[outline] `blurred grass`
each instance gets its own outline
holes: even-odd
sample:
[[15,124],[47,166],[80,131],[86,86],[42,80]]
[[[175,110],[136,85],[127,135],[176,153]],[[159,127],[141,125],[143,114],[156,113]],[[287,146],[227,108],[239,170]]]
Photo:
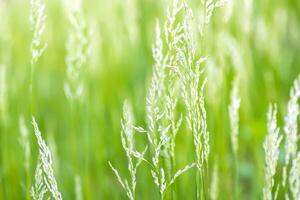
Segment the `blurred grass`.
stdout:
[[[145,97],[151,73],[152,57],[151,46],[154,40],[154,27],[156,18],[162,22],[165,18],[166,1],[132,0],[138,21],[129,24],[126,20],[130,10],[126,10],[126,1],[119,0],[109,1],[84,1],[83,9],[94,30],[92,58],[85,70],[86,97],[83,102],[71,104],[65,97],[63,89],[66,67],[64,59],[66,55],[65,44],[69,28],[66,9],[63,2],[55,0],[46,2],[47,26],[44,39],[48,44],[48,48],[36,66],[35,95],[35,114],[43,135],[52,149],[56,148],[55,157],[55,173],[64,199],[74,199],[74,178],[78,173],[82,180],[84,199],[124,199],[125,195],[108,165],[108,160],[112,161],[122,172],[126,173],[125,155],[121,147],[120,138],[120,122],[123,100],[128,99],[132,102],[137,124],[145,125]],[[300,72],[300,1],[262,1],[255,0],[247,2],[253,7],[249,11],[245,10],[246,1],[235,1],[231,19],[225,23],[223,19],[224,8],[216,9],[210,24],[206,29],[204,46],[198,48],[208,56],[210,64],[205,67],[208,80],[206,92],[206,104],[208,116],[208,127],[211,134],[211,149],[210,162],[212,167],[215,162],[219,162],[220,197],[232,198],[233,190],[233,161],[230,143],[230,137],[227,107],[229,103],[229,96],[233,77],[238,74],[241,81],[241,99],[239,151],[241,199],[260,199],[262,195],[264,156],[262,144],[266,131],[266,111],[270,102],[278,102],[281,126],[292,82]],[[30,48],[31,36],[29,21],[29,1],[0,0],[0,63],[7,65],[7,108],[0,122],[0,199],[24,199],[26,194],[23,152],[19,143],[19,134],[18,119],[21,114],[29,116],[27,84],[30,64]],[[191,136],[184,121],[178,136],[176,153],[178,167],[194,160]],[[155,199],[156,190],[146,166],[142,165],[138,172],[137,199]],[[178,199],[193,199],[195,193],[194,172],[190,171],[180,178],[178,186]],[[31,131],[31,174],[33,178],[37,154],[37,146],[29,119],[26,124]],[[139,148],[145,147],[145,138],[141,135],[137,135]],[[194,12],[200,12],[200,1],[192,1]],[[137,34],[133,41],[128,31],[131,27],[137,29]]]

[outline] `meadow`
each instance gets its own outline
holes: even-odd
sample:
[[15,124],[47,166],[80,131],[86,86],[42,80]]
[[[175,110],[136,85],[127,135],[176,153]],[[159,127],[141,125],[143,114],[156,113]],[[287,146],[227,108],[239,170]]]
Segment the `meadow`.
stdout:
[[294,0],[184,0],[73,0],[0,0],[0,200],[15,199],[68,199],[72,200],[95,199],[150,199],[180,200],[185,199],[265,199],[300,199],[300,1]]

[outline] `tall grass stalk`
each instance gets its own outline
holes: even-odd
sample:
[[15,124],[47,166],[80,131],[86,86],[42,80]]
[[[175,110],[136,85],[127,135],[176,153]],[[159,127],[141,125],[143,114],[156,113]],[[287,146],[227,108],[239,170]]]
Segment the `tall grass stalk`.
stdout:
[[31,0],[31,9],[29,21],[30,19],[30,21],[33,34],[32,38],[31,47],[31,63],[32,65],[36,63],[43,53],[47,47],[47,44],[42,43],[42,37],[46,27],[46,22],[45,5],[42,0]]
[[[179,95],[178,96],[179,88],[178,79],[175,71],[176,61],[176,50],[180,44],[180,42],[182,35],[182,25],[178,18],[183,9],[183,4],[179,3],[178,1],[174,1],[172,6],[168,6],[166,14],[167,19],[164,24],[163,31],[163,38],[160,33],[160,29],[158,23],[156,29],[156,45],[153,49],[153,56],[156,63],[156,67],[161,67],[164,72],[166,76],[165,80],[162,80],[164,87],[162,98],[165,109],[165,117],[166,124],[170,125],[170,128],[168,132],[169,141],[165,145],[166,152],[165,153],[165,158],[166,166],[168,174],[168,179],[171,179],[175,171],[176,165],[175,150],[176,142],[176,137],[180,126],[182,122],[182,116],[178,117],[176,112]],[[171,199],[175,198],[175,194],[176,184],[171,186]],[[163,51],[163,46],[167,47],[165,51]]]
[[161,165],[160,159],[162,148],[167,143],[170,138],[168,138],[167,133],[169,130],[170,126],[164,127],[161,121],[164,117],[163,102],[164,87],[165,73],[164,57],[162,52],[163,48],[163,43],[161,38],[161,34],[159,25],[157,23],[156,30],[156,42],[153,48],[153,55],[155,62],[150,85],[146,99],[146,110],[148,129],[146,132],[151,151],[152,157],[151,161],[154,169],[151,169],[151,174],[155,183],[159,189],[159,194],[162,199],[165,188],[166,187],[164,183],[165,177],[165,172]]
[[268,200],[277,199],[278,189],[279,191],[279,184],[277,187],[276,192],[273,196],[272,191],[274,186],[275,186],[274,182],[274,178],[273,178],[276,172],[276,170],[279,154],[279,150],[280,144],[284,136],[280,135],[279,129],[277,126],[277,109],[276,105],[272,106],[270,104],[269,109],[267,116],[268,120],[267,121],[267,131],[268,131],[264,142],[263,147],[265,151],[265,167],[264,171],[265,177],[265,185],[263,189],[263,198],[264,200]]
[[123,188],[126,192],[128,199],[133,200],[135,199],[136,184],[137,182],[136,175],[138,166],[140,165],[142,160],[143,160],[144,154],[146,152],[147,148],[141,153],[140,153],[135,150],[134,133],[134,119],[131,106],[127,101],[124,102],[123,111],[123,117],[121,121],[122,130],[121,133],[121,139],[123,148],[125,151],[128,163],[128,170],[130,174],[130,183],[126,178],[122,178],[119,173],[117,169],[113,167],[113,166],[109,161],[109,165],[115,174],[119,182]]
[[[149,90],[146,101],[146,105],[147,121],[148,127],[146,132],[151,152],[151,174],[154,181],[159,190],[159,195],[161,199],[164,199],[165,193],[168,187],[171,187],[171,199],[175,198],[175,189],[173,185],[179,176],[193,167],[194,163],[187,165],[175,172],[175,141],[178,130],[181,123],[181,116],[177,120],[176,111],[177,102],[179,97],[176,91],[176,82],[177,78],[176,69],[177,62],[176,57],[176,52],[180,45],[182,38],[183,24],[177,21],[179,13],[183,10],[183,4],[175,0],[172,6],[167,8],[167,18],[164,24],[164,38],[162,37],[160,28],[158,22],[156,28],[156,41],[153,47],[154,66]],[[164,52],[164,43],[166,47]]]
[[191,9],[186,6],[186,12],[183,24],[183,36],[182,47],[177,52],[178,67],[177,72],[182,83],[182,92],[183,98],[187,112],[186,118],[188,123],[188,126],[193,135],[196,158],[197,173],[196,178],[196,199],[208,199],[208,158],[210,149],[209,142],[209,133],[207,129],[206,115],[206,111],[204,103],[204,89],[206,82],[206,78],[201,84],[201,80],[203,71],[201,65],[207,59],[204,57],[196,58],[196,51],[193,38],[191,24],[193,17],[193,13]]
[[282,184],[285,189],[286,193],[288,193],[288,188],[286,188],[287,184],[287,180],[288,178],[292,160],[296,157],[299,138],[300,137],[298,131],[298,122],[300,111],[300,107],[298,102],[300,98],[300,76],[298,76],[298,77],[294,82],[293,86],[290,91],[290,99],[287,105],[287,109],[285,119],[284,131],[285,135],[285,164],[283,168],[283,180]]
[[52,159],[51,152],[49,148],[43,139],[37,123],[36,122],[34,117],[32,117],[32,124],[34,128],[34,132],[37,139],[38,144],[39,148],[39,152],[38,161],[35,174],[35,182],[31,189],[31,191],[32,199],[37,200],[41,200],[45,198],[47,199],[51,197],[56,200],[61,200],[62,198],[61,194],[58,189],[57,182],[55,178],[53,169],[52,164]]
[[204,40],[205,36],[205,31],[211,20],[213,13],[216,8],[222,7],[228,3],[230,1],[226,0],[200,0],[200,10],[199,29],[201,40],[203,46],[202,50],[205,50],[205,45],[206,45]]
[[287,113],[285,117],[285,125],[284,129],[285,133],[285,141],[286,159],[286,163],[287,163],[296,156],[297,152],[297,143],[299,139],[298,130],[298,119],[300,112],[298,101],[300,98],[300,75],[294,82],[293,86],[290,92],[290,99],[287,106]]

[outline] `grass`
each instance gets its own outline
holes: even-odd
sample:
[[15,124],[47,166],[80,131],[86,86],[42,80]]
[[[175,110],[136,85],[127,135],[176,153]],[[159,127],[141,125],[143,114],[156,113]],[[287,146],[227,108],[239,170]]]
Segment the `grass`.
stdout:
[[[0,199],[31,199],[31,188],[38,188],[37,183],[46,183],[41,188],[54,199],[71,199],[126,199],[128,195],[132,199],[221,199],[225,196],[231,199],[270,199],[277,194],[279,200],[288,194],[291,200],[299,198],[299,83],[295,81],[300,73],[299,61],[300,39],[300,4],[296,1],[196,1],[152,1],[144,0],[84,1],[75,8],[67,2],[37,0],[20,2],[0,1],[0,122]],[[123,113],[122,106],[126,98],[134,120],[128,121]],[[36,178],[35,173],[39,172],[52,180]],[[271,139],[282,138],[280,144],[272,146]],[[32,116],[36,118],[35,128],[31,127]],[[120,176],[124,189],[116,177],[116,170]],[[268,112],[269,103],[278,105]],[[41,163],[41,156],[44,152],[46,159]],[[235,94],[234,82],[239,90]],[[275,121],[278,129],[271,124]]]

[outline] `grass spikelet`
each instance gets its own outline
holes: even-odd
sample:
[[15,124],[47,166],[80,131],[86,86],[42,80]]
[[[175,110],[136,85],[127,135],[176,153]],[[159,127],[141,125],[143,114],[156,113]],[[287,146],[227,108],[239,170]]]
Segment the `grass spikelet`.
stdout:
[[42,37],[46,27],[46,22],[45,5],[42,0],[31,0],[31,4],[30,21],[33,34],[31,45],[31,64],[35,64],[47,47],[47,44],[43,43],[42,41]]
[[168,175],[171,179],[172,174],[176,172],[174,170],[176,165],[175,152],[175,143],[177,134],[182,122],[182,114],[178,118],[176,111],[177,105],[180,95],[178,95],[180,88],[180,82],[178,81],[178,77],[176,73],[176,67],[177,63],[176,58],[176,51],[179,47],[182,39],[183,26],[181,21],[176,21],[178,17],[182,11],[184,7],[183,3],[178,3],[178,1],[174,1],[171,9],[169,6],[167,9],[167,19],[164,24],[164,35],[165,43],[167,47],[167,51],[165,52],[164,57],[166,68],[166,73],[167,77],[165,81],[164,103],[165,111],[165,117],[167,122],[170,126],[170,130],[168,134],[170,139],[166,147],[166,159],[168,171]]
[[31,196],[33,200],[41,200],[45,199],[45,195],[47,192],[47,188],[44,182],[43,176],[43,172],[42,165],[40,158],[39,157],[35,173],[34,185],[31,188]]
[[66,44],[66,48],[67,54],[65,60],[67,66],[66,73],[66,80],[64,83],[64,90],[66,97],[70,100],[80,99],[82,96],[84,91],[83,74],[84,70],[83,68],[87,64],[90,53],[91,46],[90,41],[91,31],[85,19],[81,10],[80,11],[80,6],[76,6],[70,13],[69,19],[71,26]]
[[200,33],[203,34],[204,29],[206,25],[210,23],[211,19],[212,16],[215,9],[216,8],[221,7],[228,3],[228,0],[201,0],[202,10],[202,19],[200,19],[201,23],[200,29]]
[[135,150],[134,139],[134,119],[131,106],[127,101],[124,102],[123,111],[123,117],[121,121],[122,130],[121,133],[121,140],[123,148],[125,151],[127,157],[128,165],[128,170],[130,174],[130,176],[131,180],[129,184],[128,181],[125,177],[124,180],[120,175],[117,169],[116,170],[110,162],[109,161],[109,165],[115,174],[119,182],[123,188],[126,192],[128,199],[133,200],[135,199],[136,181],[136,177],[137,169],[143,159],[144,154],[147,148],[141,153],[140,153]]
[[[193,135],[194,144],[195,148],[197,168],[197,199],[200,199],[200,191],[202,191],[203,198],[206,198],[207,194],[207,185],[205,176],[207,176],[208,158],[210,150],[209,141],[209,133],[207,129],[206,114],[205,104],[203,91],[206,83],[206,78],[200,86],[200,79],[203,71],[200,66],[206,59],[204,56],[199,59],[196,58],[196,52],[192,35],[191,26],[191,22],[193,18],[193,14],[191,9],[186,8],[186,13],[183,25],[184,27],[183,46],[178,50],[177,54],[178,64],[179,64],[178,71],[179,76],[182,83],[182,92],[183,98],[187,112],[187,117],[188,126]],[[202,183],[202,189],[200,189],[200,183]]]
[[298,130],[298,120],[300,112],[300,108],[298,102],[298,101],[300,97],[300,76],[298,76],[298,77],[294,82],[293,86],[290,91],[290,99],[287,105],[287,109],[285,117],[284,134],[285,132],[285,164],[283,168],[283,177],[282,184],[285,188],[290,168],[291,160],[293,160],[297,153],[297,144],[299,139]]
[[297,143],[299,139],[298,130],[298,122],[297,122],[299,115],[300,110],[299,106],[298,101],[300,97],[300,75],[294,82],[293,86],[290,92],[290,99],[287,106],[287,113],[285,117],[285,127],[284,125],[285,139],[286,163],[288,163],[292,158],[296,156],[297,150]]
[[273,197],[272,192],[272,190],[274,186],[274,178],[273,178],[276,172],[277,162],[278,162],[279,150],[280,143],[282,139],[282,135],[280,135],[279,130],[277,126],[277,122],[276,117],[277,113],[277,109],[276,105],[274,106],[271,105],[269,106],[267,127],[268,131],[263,147],[265,151],[265,185],[263,189],[263,199],[265,200],[269,200],[276,199],[277,195],[277,191]]
[[158,21],[156,27],[156,41],[153,47],[153,57],[155,62],[153,70],[152,75],[150,86],[146,100],[146,110],[148,129],[146,133],[152,152],[152,156],[151,160],[153,164],[153,169],[151,169],[151,174],[155,184],[159,188],[160,194],[162,198],[164,191],[164,179],[164,169],[160,167],[160,158],[161,150],[163,146],[169,138],[161,132],[167,133],[168,129],[163,127],[162,126],[161,121],[164,116],[164,111],[162,107],[162,101],[164,92],[165,68],[163,53],[163,44],[161,36],[161,32]]
[[[163,199],[167,188],[173,185],[176,179],[182,174],[192,168],[195,164],[186,165],[182,170],[175,171],[175,141],[178,130],[181,123],[181,116],[177,120],[176,112],[176,108],[179,96],[176,91],[178,86],[176,83],[177,79],[176,64],[177,66],[176,52],[181,44],[183,33],[183,27],[182,23],[177,21],[179,13],[183,10],[184,5],[175,0],[172,6],[167,8],[167,18],[164,24],[164,36],[161,35],[161,31],[158,22],[156,26],[156,41],[153,47],[153,57],[155,62],[149,90],[146,101],[146,107],[148,127],[147,134],[148,140],[150,144],[152,156],[151,161],[151,174],[154,182],[159,190],[160,199]],[[163,51],[163,45],[166,44],[166,51]],[[172,187],[172,198],[174,190]]]
[[163,82],[164,82],[165,77],[163,61],[162,43],[161,34],[160,28],[158,23],[157,22],[156,29],[156,42],[154,46],[153,47],[153,55],[155,62],[152,75],[150,86],[147,97],[146,98],[146,105],[147,119],[149,131],[147,131],[147,135],[149,142],[156,147],[158,142],[155,134],[155,130],[157,125],[158,120],[162,119],[163,112],[161,109],[160,101],[163,94],[164,86]]
[[183,168],[178,170],[174,175],[170,181],[168,185],[170,186],[171,185],[175,182],[177,178],[185,172],[189,170],[194,167],[195,167],[196,163],[191,163],[193,164],[187,165]]
[[61,194],[58,189],[57,183],[55,178],[52,166],[52,159],[51,152],[49,148],[46,144],[42,137],[42,136],[34,117],[32,117],[32,124],[34,128],[34,132],[37,139],[38,144],[39,148],[39,153],[38,162],[35,174],[35,182],[31,189],[32,197],[35,200],[39,200],[43,199],[47,197],[47,195],[51,195],[53,199],[57,200],[61,200],[62,198]]
[[32,32],[32,38],[30,47],[31,53],[31,61],[28,86],[29,92],[29,101],[31,114],[32,116],[34,112],[35,102],[34,88],[35,78],[35,65],[46,49],[47,48],[47,44],[42,42],[42,38],[46,27],[46,22],[45,5],[43,1],[44,0],[31,0],[31,9],[29,18],[31,26]]

